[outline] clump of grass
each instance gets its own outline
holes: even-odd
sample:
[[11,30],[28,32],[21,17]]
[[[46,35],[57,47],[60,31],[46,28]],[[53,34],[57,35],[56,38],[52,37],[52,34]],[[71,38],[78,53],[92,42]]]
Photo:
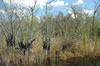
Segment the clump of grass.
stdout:
[[70,51],[74,48],[74,44],[73,41],[69,41],[71,40],[67,41],[69,40],[63,40],[61,45],[62,49],[63,52],[67,50],[68,51],[69,50]]

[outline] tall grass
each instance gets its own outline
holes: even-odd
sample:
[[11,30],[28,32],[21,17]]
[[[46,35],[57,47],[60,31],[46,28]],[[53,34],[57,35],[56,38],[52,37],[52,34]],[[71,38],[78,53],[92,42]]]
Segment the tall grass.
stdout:
[[86,40],[84,36],[83,38],[83,50],[85,50],[86,44]]
[[98,28],[97,25],[94,33],[94,53],[96,51],[98,42]]

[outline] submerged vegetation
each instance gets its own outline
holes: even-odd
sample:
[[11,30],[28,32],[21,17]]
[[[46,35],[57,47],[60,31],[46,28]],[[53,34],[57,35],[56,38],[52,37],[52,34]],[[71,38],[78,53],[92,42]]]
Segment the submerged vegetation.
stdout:
[[[84,12],[83,8],[71,5],[71,6],[68,7],[72,9],[72,13],[70,13],[64,14],[64,13],[60,11],[57,15],[52,15],[54,14],[50,13],[50,10],[52,7],[48,5],[54,1],[52,0],[48,1],[45,6],[45,15],[43,16],[39,16],[39,18],[36,16],[35,15],[36,12],[38,12],[37,0],[35,0],[34,5],[34,6],[27,9],[28,13],[29,14],[21,15],[21,14],[25,9],[18,6],[11,6],[13,5],[11,1],[9,6],[7,6],[5,2],[2,0],[3,6],[5,9],[5,14],[3,13],[0,14],[0,61],[1,59],[0,64],[4,66],[47,66],[91,66],[91,65],[95,66],[97,63],[97,66],[100,62],[100,21],[99,16],[97,16],[99,13],[100,2],[99,2],[94,6],[97,8],[95,8],[92,16],[87,13]],[[17,10],[18,7],[20,8],[18,10],[17,12]],[[74,16],[74,17],[72,16],[73,14]],[[86,62],[89,61],[89,63]],[[95,62],[98,61],[98,63]],[[73,64],[70,63],[72,62]],[[88,65],[83,65],[86,64]]]

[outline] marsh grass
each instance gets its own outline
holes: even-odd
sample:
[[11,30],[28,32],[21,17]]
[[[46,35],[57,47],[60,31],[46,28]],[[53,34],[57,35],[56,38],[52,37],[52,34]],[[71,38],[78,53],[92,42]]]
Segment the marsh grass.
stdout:
[[[94,41],[88,38],[90,37],[86,36],[81,37],[81,39],[67,39],[62,37],[56,36],[58,37],[53,37],[51,40],[51,47],[50,54],[46,55],[45,54],[45,53],[42,47],[42,42],[40,38],[37,39],[34,43],[32,47],[30,56],[26,55],[23,55],[23,52],[18,49],[17,50],[12,48],[9,48],[5,47],[5,43],[6,42],[2,41],[3,43],[0,49],[0,60],[6,64],[6,66],[15,66],[13,65],[20,66],[20,65],[23,66],[47,66],[47,65],[53,63],[51,64],[56,64],[58,62],[63,61],[61,60],[65,61],[69,58],[73,57],[77,57],[92,56],[100,56],[99,50],[98,49],[98,53],[97,50],[97,46],[98,48],[99,49],[99,43],[98,45],[99,40],[97,36],[97,34],[95,34],[95,37]],[[94,48],[95,50],[96,52],[94,52]]]

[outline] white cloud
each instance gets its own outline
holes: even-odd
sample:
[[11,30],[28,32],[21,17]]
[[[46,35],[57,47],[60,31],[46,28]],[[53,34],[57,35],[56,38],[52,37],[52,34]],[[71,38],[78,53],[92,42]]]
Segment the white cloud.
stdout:
[[[28,8],[29,7],[35,6],[34,5],[35,0],[19,0],[21,1],[17,0],[11,0],[12,4],[16,5],[15,4]],[[55,2],[53,2],[49,5],[52,6],[66,6],[70,4],[68,3],[63,2],[65,1],[58,0]],[[44,8],[42,7],[45,6],[45,5],[48,0],[37,0],[37,4],[40,8]],[[10,0],[4,0],[5,3],[10,4]]]
[[82,4],[83,2],[83,0],[79,0],[76,2]]
[[72,14],[72,11],[68,11],[69,14]]
[[[16,4],[20,5],[24,7],[32,7],[34,4],[35,0],[19,0],[21,1],[17,0],[11,0],[12,4]],[[48,0],[37,0],[37,5],[38,5],[42,8],[45,4],[47,1]],[[5,3],[10,4],[10,0],[4,0]]]
[[48,0],[38,0],[37,3],[40,7],[40,8],[44,8],[42,7],[45,6],[45,5],[47,1]]
[[[79,13],[83,13],[84,15],[84,13],[89,14],[93,14],[94,10],[82,9],[84,10],[80,10]],[[70,14],[74,14],[73,13],[71,10],[67,12]]]
[[29,14],[29,12],[28,11],[24,9],[25,10],[15,9],[13,11],[9,10],[8,11],[2,10],[0,10],[0,14],[4,14],[3,15],[10,13],[8,14],[17,14],[19,16],[23,16]]
[[[28,8],[34,6],[35,0],[11,0],[11,4],[14,5],[16,5],[21,8],[22,7]],[[27,9],[16,9],[16,8],[14,9],[16,10],[12,11],[18,15],[22,16],[30,13],[29,12]],[[45,5],[48,0],[37,0],[37,4],[40,8],[44,8],[42,7],[45,6]],[[4,0],[5,3],[9,5],[10,5],[10,0]],[[3,10],[1,11],[0,9],[0,13],[5,14],[7,13]],[[11,12],[11,10],[7,10],[10,12]],[[9,7],[9,6],[8,5],[8,7]]]
[[65,1],[58,0],[55,2],[53,2],[49,5],[52,6],[66,6],[70,4],[68,3],[63,2]]
[[4,14],[7,13],[3,10],[0,10],[1,15],[2,14]]
[[53,2],[49,5],[54,6],[64,6],[64,1],[63,1],[57,0],[59,1]]
[[70,5],[68,4],[70,3],[65,3],[66,6]]
[[[82,9],[84,10],[79,11],[79,13],[84,14],[82,15],[87,14],[90,16],[93,15],[94,10]],[[72,17],[75,18],[74,15],[73,10],[72,12],[71,10],[67,12],[70,14],[71,14]],[[76,14],[76,16],[77,16],[77,15]]]
[[72,18],[75,18],[74,13],[72,11],[68,11],[69,14],[71,14]]
[[72,4],[73,5],[79,5],[83,4],[83,0],[77,0],[77,2]]
[[90,10],[84,9],[83,11],[84,13],[93,14],[94,10]]

